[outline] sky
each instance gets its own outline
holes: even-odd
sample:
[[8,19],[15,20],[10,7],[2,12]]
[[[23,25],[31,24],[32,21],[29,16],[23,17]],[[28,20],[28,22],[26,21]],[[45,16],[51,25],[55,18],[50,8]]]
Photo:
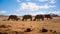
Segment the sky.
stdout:
[[44,14],[50,14],[51,13],[60,15],[60,0],[0,0],[0,15],[16,15],[21,16],[30,14],[31,15]]

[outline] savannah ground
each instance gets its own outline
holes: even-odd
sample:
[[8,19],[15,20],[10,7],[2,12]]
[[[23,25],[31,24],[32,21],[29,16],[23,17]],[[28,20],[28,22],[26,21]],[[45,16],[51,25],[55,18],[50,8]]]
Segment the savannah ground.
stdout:
[[[20,18],[21,18],[21,19],[17,21],[11,20],[8,21],[8,19],[7,21],[8,17],[0,17],[0,29],[0,33],[4,33],[3,34],[5,33],[6,34],[6,32],[9,34],[17,34],[17,33],[14,33],[15,30],[16,32],[17,30],[18,34],[56,34],[60,34],[60,17],[53,17],[53,19],[51,20],[47,20],[46,18],[43,22],[42,20],[38,21],[30,21],[29,19],[26,21],[21,21],[22,17],[18,17]],[[43,27],[49,31],[45,33],[41,33],[41,31],[40,31]],[[24,32],[27,28],[31,28],[33,30],[30,32]],[[48,30],[52,30],[57,32],[58,33],[53,33]],[[3,25],[5,25],[5,29],[4,27],[1,27]]]

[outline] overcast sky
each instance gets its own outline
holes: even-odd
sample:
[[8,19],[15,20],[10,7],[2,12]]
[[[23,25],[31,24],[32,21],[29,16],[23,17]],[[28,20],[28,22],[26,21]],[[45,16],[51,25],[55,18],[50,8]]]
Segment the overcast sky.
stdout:
[[0,15],[10,15],[12,14],[17,15],[21,15],[19,16],[23,15],[28,14],[34,15],[41,14],[47,14],[52,13],[60,15],[60,0],[0,0]]

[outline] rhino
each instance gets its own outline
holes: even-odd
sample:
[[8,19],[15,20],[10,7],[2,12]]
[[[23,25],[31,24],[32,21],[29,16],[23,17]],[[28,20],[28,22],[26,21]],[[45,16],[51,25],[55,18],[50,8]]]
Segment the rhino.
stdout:
[[11,20],[16,20],[16,21],[20,19],[20,18],[17,17],[17,15],[10,15],[8,19],[8,20],[13,19]]
[[42,19],[43,22],[44,20],[44,15],[36,15],[33,21],[36,21],[37,19],[37,21],[41,19]]
[[52,19],[52,16],[49,14],[45,14],[46,15],[44,15],[46,19],[47,17],[47,21],[49,19]]
[[31,22],[32,20],[32,15],[24,15],[22,21],[29,19],[30,19]]

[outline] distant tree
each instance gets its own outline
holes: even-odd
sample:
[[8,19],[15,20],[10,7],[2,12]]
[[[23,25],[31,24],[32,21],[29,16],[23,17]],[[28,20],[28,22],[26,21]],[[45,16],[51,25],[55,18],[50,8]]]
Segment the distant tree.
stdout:
[[59,17],[59,15],[51,13],[49,14],[52,15],[54,17]]

